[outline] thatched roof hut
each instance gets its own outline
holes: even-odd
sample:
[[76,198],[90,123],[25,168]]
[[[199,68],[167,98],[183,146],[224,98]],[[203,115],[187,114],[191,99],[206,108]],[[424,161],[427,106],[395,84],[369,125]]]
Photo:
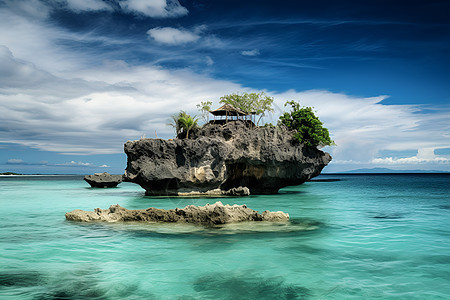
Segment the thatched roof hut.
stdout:
[[252,120],[255,113],[243,111],[229,104],[224,104],[224,105],[217,109],[209,112],[214,115],[214,120],[211,121],[211,122],[220,124],[225,123],[228,121],[239,120],[241,120],[247,123],[247,121],[250,125],[254,126],[253,120]]
[[209,112],[215,116],[246,116],[250,114],[241,110],[236,108],[233,106],[229,104],[224,104],[224,105],[217,109]]

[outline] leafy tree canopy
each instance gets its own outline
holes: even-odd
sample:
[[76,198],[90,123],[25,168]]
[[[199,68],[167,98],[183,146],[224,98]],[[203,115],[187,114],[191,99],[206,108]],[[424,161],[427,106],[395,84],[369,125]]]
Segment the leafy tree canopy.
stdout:
[[336,145],[330,138],[328,129],[322,126],[324,125],[314,113],[312,107],[300,107],[300,104],[294,101],[288,101],[284,106],[291,105],[292,109],[290,113],[286,112],[279,118],[279,125],[284,125],[289,129],[295,131],[294,138],[300,142],[312,147],[331,145]]
[[243,93],[241,94],[235,93],[228,95],[226,95],[220,98],[220,103],[224,104],[228,104],[233,106],[245,112],[250,113],[254,113],[261,116],[258,121],[264,116],[266,112],[272,112],[274,111],[272,107],[273,101],[274,101],[272,97],[267,96],[263,91],[259,93]]
[[205,123],[207,123],[209,120],[209,112],[211,111],[211,107],[212,103],[211,101],[203,101],[199,104],[197,104],[197,109],[201,111],[202,115],[202,117]]

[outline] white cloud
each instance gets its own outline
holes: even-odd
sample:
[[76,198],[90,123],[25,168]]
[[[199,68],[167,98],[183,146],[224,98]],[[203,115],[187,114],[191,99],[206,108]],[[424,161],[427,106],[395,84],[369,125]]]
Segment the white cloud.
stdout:
[[445,157],[436,156],[433,148],[422,148],[418,150],[418,154],[415,156],[403,158],[395,158],[391,157],[381,158],[376,158],[372,160],[372,163],[377,164],[397,165],[400,164],[402,165],[407,164],[450,164],[450,159]]
[[241,54],[245,56],[257,56],[261,53],[260,52],[258,49],[255,49],[251,50],[241,51]]
[[122,9],[129,12],[140,14],[145,16],[158,18],[175,17],[179,17],[188,14],[188,10],[184,7],[176,0],[124,0],[119,2],[119,4]]
[[108,168],[111,166],[104,164],[99,166],[101,168]]
[[79,162],[73,161],[69,161],[71,162],[68,162],[60,164],[54,164],[57,166],[83,166],[87,167],[94,166],[92,163],[77,161]]
[[23,164],[24,162],[24,160],[22,159],[8,159],[7,162],[7,164]]
[[197,33],[191,32],[183,29],[179,29],[168,27],[157,27],[147,31],[147,34],[157,42],[159,43],[171,45],[178,45],[182,44],[191,43],[196,41],[201,37]]

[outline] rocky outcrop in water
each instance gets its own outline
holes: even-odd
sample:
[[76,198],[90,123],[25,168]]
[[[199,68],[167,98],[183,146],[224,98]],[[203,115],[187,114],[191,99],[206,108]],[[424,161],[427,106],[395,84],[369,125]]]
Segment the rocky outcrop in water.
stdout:
[[136,183],[145,189],[147,195],[178,195],[191,192],[204,193],[214,190],[228,191],[238,187],[248,188],[251,194],[273,194],[283,187],[300,184],[320,174],[321,170],[331,161],[331,156],[315,148],[306,146],[297,142],[292,138],[293,134],[285,129],[269,127],[259,128],[250,128],[243,122],[236,121],[221,125],[208,124],[190,135],[191,139],[175,139],[171,140],[155,139],[143,139],[135,141],[129,141],[125,144],[124,149],[128,159],[124,180]]
[[150,208],[141,210],[129,210],[118,205],[113,205],[108,209],[104,209],[97,208],[93,211],[76,210],[66,213],[66,219],[69,220],[87,222],[95,221],[116,222],[120,221],[125,222],[129,221],[150,222],[187,223],[206,225],[214,225],[250,221],[262,221],[281,222],[289,220],[289,214],[280,211],[276,212],[264,211],[261,215],[256,211],[249,208],[245,205],[224,205],[220,202],[216,202],[215,204],[202,206],[189,205],[184,208],[179,208],[167,210],[154,208]]
[[84,178],[85,181],[89,183],[92,187],[105,188],[111,187],[115,187],[122,182],[122,175],[112,175],[106,172],[102,173],[96,173],[92,175],[86,175]]

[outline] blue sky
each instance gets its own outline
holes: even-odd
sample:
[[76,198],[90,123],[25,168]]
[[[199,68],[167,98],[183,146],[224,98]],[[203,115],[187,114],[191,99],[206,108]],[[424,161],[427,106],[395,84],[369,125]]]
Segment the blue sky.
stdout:
[[338,172],[356,169],[381,167],[399,170],[450,170],[450,1],[194,1],[138,0],[0,0],[0,172],[88,174],[98,172],[122,173],[126,166],[126,157],[123,153],[123,142],[146,137],[173,138],[173,128],[167,126],[171,115],[182,109],[197,115],[196,106],[200,101],[211,100],[217,107],[219,96],[235,92],[264,91],[275,98],[275,112],[264,119],[275,124],[278,117],[285,109],[284,102],[297,99],[302,105],[314,107],[319,117],[329,129],[337,146],[323,149],[333,154],[333,161],[324,172]]

